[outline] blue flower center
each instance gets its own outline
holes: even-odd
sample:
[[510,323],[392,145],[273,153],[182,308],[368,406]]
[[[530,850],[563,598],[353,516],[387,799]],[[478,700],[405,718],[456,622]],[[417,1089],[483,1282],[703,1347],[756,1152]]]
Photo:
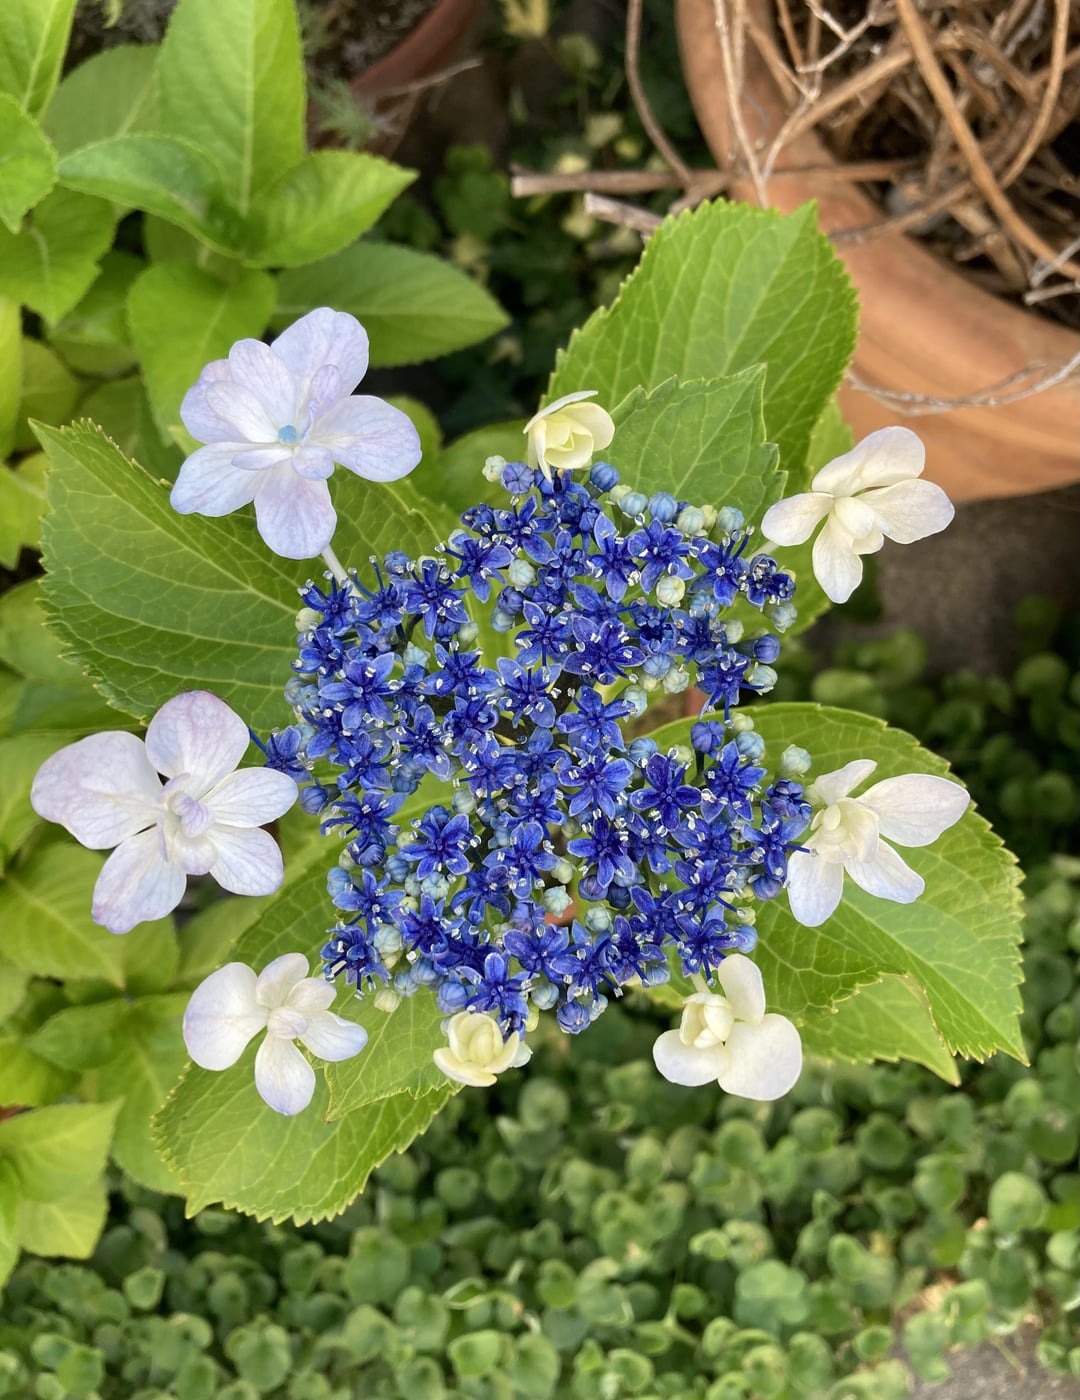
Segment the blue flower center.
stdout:
[[277,434],[279,442],[286,445],[290,445],[295,444],[298,440],[299,435],[295,426],[291,424],[287,424],[279,429]]

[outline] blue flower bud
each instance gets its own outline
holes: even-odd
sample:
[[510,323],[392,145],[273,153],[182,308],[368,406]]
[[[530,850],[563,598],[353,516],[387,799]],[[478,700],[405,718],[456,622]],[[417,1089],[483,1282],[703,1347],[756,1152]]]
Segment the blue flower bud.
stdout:
[[758,940],[758,934],[756,928],[751,925],[740,929],[735,932],[735,943],[737,951],[744,954],[750,954],[755,950]]
[[652,519],[665,523],[669,523],[675,519],[678,509],[676,500],[670,493],[661,491],[656,493],[649,499],[647,508]]
[[589,1010],[581,1003],[576,1001],[569,1001],[559,1006],[556,1014],[560,1029],[569,1034],[577,1034],[587,1029],[591,1021]]
[[673,658],[665,653],[649,655],[643,663],[642,669],[646,675],[656,680],[662,679],[671,669],[674,663]]
[[709,720],[696,722],[691,729],[691,742],[694,749],[703,754],[711,754],[722,749],[727,739],[726,731],[723,724],[718,721]]
[[317,815],[321,813],[335,794],[329,789],[318,783],[300,789],[300,801],[302,809],[310,815]]
[[437,995],[437,1007],[445,1015],[453,1015],[465,1009],[469,998],[469,990],[458,981],[446,980],[440,986]]
[[520,462],[502,463],[501,480],[506,490],[515,496],[524,495],[531,489],[535,482],[536,471],[525,463]]
[[393,575],[403,575],[408,573],[411,562],[408,555],[402,551],[390,551],[385,557],[384,563],[387,571]]
[[600,883],[596,876],[590,874],[581,879],[579,886],[579,891],[583,899],[591,901],[601,901],[606,897],[608,888]]
[[317,700],[317,689],[297,676],[292,676],[286,683],[283,693],[286,703],[294,708],[304,707],[306,703],[312,700]]
[[812,765],[811,755],[804,749],[795,745],[790,745],[781,753],[779,761],[779,771],[782,777],[800,777],[808,773]]
[[748,730],[738,734],[735,741],[738,752],[750,763],[757,763],[763,756],[765,752],[765,742],[761,735],[752,730]]
[[631,900],[631,888],[613,883],[608,892],[607,899],[610,905],[617,910],[623,910],[629,907]]
[[384,867],[385,873],[391,883],[399,884],[404,882],[409,877],[410,866],[407,860],[402,856],[395,853],[387,858]]
[[373,943],[376,950],[385,962],[395,959],[402,950],[403,944],[400,932],[394,925],[384,924],[379,927],[374,936]]
[[779,657],[781,646],[779,638],[772,634],[765,634],[752,641],[752,655],[760,662],[770,665]]
[[641,492],[632,490],[618,502],[619,508],[623,514],[635,519],[643,515],[648,505],[648,498]]
[[725,506],[717,511],[716,525],[723,535],[730,536],[742,530],[745,525],[745,518],[742,512],[736,508]]
[[589,477],[590,482],[598,491],[602,493],[611,491],[619,481],[619,474],[616,468],[610,464],[599,460],[593,464]]
[[776,631],[783,633],[793,624],[797,617],[797,610],[792,603],[785,601],[766,605],[763,613],[766,619]]
[[654,739],[647,737],[639,737],[631,742],[628,748],[627,753],[629,760],[639,767],[643,767],[647,760],[659,751],[658,744]]
[[560,989],[544,979],[538,979],[531,990],[530,997],[533,1004],[538,1010],[543,1011],[549,1010],[555,1006],[559,999]]
[[449,892],[449,882],[443,875],[431,875],[420,882],[420,892],[428,895],[436,901],[444,899]]

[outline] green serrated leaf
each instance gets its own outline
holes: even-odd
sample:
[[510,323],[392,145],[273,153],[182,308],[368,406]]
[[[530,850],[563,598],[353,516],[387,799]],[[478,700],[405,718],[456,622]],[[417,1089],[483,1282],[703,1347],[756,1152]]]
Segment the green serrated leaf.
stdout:
[[0,35],[0,93],[9,93],[31,117],[40,116],[47,106],[55,88],[66,49],[77,0],[5,0]]
[[[191,989],[207,976],[230,960],[230,952],[238,938],[260,918],[270,898],[218,898],[183,924],[178,939],[180,959],[174,981],[176,985]],[[292,865],[287,868],[292,875]]]
[[489,483],[483,475],[485,460],[491,456],[503,456],[508,461],[521,460],[527,450],[523,431],[525,420],[516,419],[486,426],[463,435],[447,445],[439,456],[423,461],[410,478],[421,492],[445,503],[457,515],[480,501],[502,504],[508,500],[506,489],[499,482]]
[[[784,895],[762,906],[757,923],[759,942],[755,957],[762,970],[771,1006],[798,1021],[823,1015],[858,990],[888,974],[913,977],[924,990],[934,1024],[950,1052],[982,1060],[999,1048],[1023,1062],[1024,1050],[1019,1028],[1021,898],[1016,860],[976,810],[970,810],[930,847],[902,851],[905,861],[926,880],[926,892],[913,904],[903,905],[870,896],[846,880],[840,909],[819,928],[804,928],[792,918]],[[757,704],[750,712],[773,760],[791,743],[808,749],[814,760],[813,774],[827,773],[858,757],[877,761],[876,780],[916,771],[946,776],[950,765],[904,733],[868,716],[815,704]],[[656,731],[661,746],[686,740],[686,720]]]
[[786,476],[777,470],[777,448],[766,441],[763,414],[764,366],[757,366],[726,378],[681,382],[674,376],[651,390],[636,388],[616,407],[616,438],[603,456],[619,469],[622,480],[648,495],[663,490],[692,504],[736,505],[751,523],[758,520],[766,507],[782,495]]
[[930,1015],[925,993],[913,978],[892,975],[862,988],[854,995],[839,1003],[832,1014],[806,1020],[801,1029],[804,1047],[808,1053],[823,1059],[849,1062],[910,1060],[922,1064],[947,1082],[956,1085],[960,1083],[957,1065],[943,1043]]
[[22,1247],[40,1256],[82,1259],[91,1256],[103,1230],[108,1209],[108,1199],[105,1184],[103,1180],[86,1185],[81,1191],[51,1200],[41,1201],[24,1198],[20,1201],[17,1224],[17,1238]]
[[[246,262],[263,267],[291,267],[329,257],[345,248],[371,227],[393,200],[416,178],[415,173],[373,155],[348,151],[322,150],[308,155],[253,201],[248,222],[251,233],[245,247]],[[328,304],[340,306],[336,299]]]
[[140,462],[150,474],[171,482],[175,479],[184,456],[173,441],[165,442],[155,421],[148,394],[141,378],[136,375],[103,383],[86,396],[81,406],[81,413],[100,426],[126,457]]
[[575,335],[558,359],[548,390],[548,400],[582,389],[597,389],[600,403],[611,408],[637,387],[653,388],[674,374],[686,379],[731,374],[755,364],[767,365],[764,399],[765,437],[779,446],[781,468],[789,471],[805,461],[812,429],[840,379],[855,344],[855,293],[827,239],[817,231],[815,209],[810,205],[787,217],[768,210],[717,201],[665,221],[648,242],[640,263],[611,307],[597,311]]
[[115,1103],[54,1105],[18,1115],[0,1122],[0,1157],[10,1162],[17,1172],[22,1196],[31,1201],[48,1202],[83,1190],[99,1177],[104,1168],[119,1106]]
[[5,93],[0,93],[0,219],[14,235],[18,233],[24,215],[50,191],[55,182],[57,169],[56,152],[37,124],[20,106],[15,98]]
[[50,1061],[34,1053],[23,1043],[20,1033],[11,1027],[4,1027],[0,1032],[0,1102],[30,1108],[50,1104],[70,1092],[77,1081],[77,1075],[60,1068]]
[[[100,273],[84,298],[59,322],[50,335],[50,341],[72,368],[89,375],[120,375],[131,369],[135,361],[128,323],[126,305],[129,288],[144,267],[143,260],[125,252],[111,251],[102,260]],[[42,420],[57,424],[70,416],[70,411],[61,418],[47,418]]]
[[23,1000],[30,974],[4,959],[0,959],[0,1022],[7,1021],[18,1009]]
[[98,262],[111,245],[116,219],[112,207],[104,201],[58,187],[36,206],[18,235],[0,228],[0,291],[28,305],[52,325],[59,321],[83,296],[98,273]]
[[17,673],[29,679],[90,690],[89,683],[78,668],[59,654],[59,644],[51,632],[47,630],[40,600],[41,580],[34,577],[0,595],[0,661]]
[[304,157],[304,77],[296,12],[292,0],[232,0],[224,6],[217,0],[180,0],[161,45],[158,63],[160,131],[196,143],[213,152],[224,173],[225,185],[245,217],[257,197]]
[[364,1018],[370,1038],[363,1053],[351,1060],[327,1065],[325,1072],[330,1094],[327,1118],[333,1122],[371,1103],[404,1092],[417,1096],[443,1089],[446,1077],[435,1067],[432,1057],[436,1048],[446,1043],[441,1027],[442,1017],[430,992],[421,991],[405,1000],[392,1015],[370,1010]]
[[372,365],[386,367],[420,362],[478,342],[502,329],[509,319],[489,293],[451,265],[431,255],[383,243],[365,241],[320,262],[286,271],[278,278],[278,299],[272,325],[282,328],[315,307],[329,305],[358,317],[370,335]]
[[[39,976],[79,981],[101,979],[119,988],[126,985],[124,938],[113,934],[93,922],[90,916],[92,890],[104,860],[101,855],[61,841],[38,847],[16,868],[8,870],[0,890],[0,925],[4,930],[4,955],[15,964]],[[171,932],[171,921],[161,920],[139,927],[139,938],[153,938],[155,929],[166,941]],[[28,745],[33,735],[9,742]]]
[[81,1071],[99,1066],[117,1055],[124,1039],[129,1003],[119,998],[113,998],[105,1001],[66,1007],[48,1018],[25,1042],[33,1053],[64,1069]]
[[[11,452],[14,442],[22,394],[23,370],[21,314],[18,302],[11,297],[0,295],[0,460],[5,459]],[[21,541],[17,527],[13,532],[6,512],[0,512],[0,561],[7,567],[12,567],[11,544],[15,544],[15,558]]]
[[63,78],[43,118],[43,126],[59,153],[64,155],[86,145],[151,129],[155,120],[156,95],[155,66],[158,51],[155,45],[117,45],[93,55]]
[[0,769],[5,779],[0,785],[0,872],[1,874],[40,820],[31,808],[29,798],[33,776],[42,762],[66,743],[80,736],[75,733],[55,732],[22,734],[0,740]]
[[[115,705],[144,720],[179,690],[203,686],[227,701],[257,730],[267,730],[289,720],[281,694],[295,655],[296,588],[321,570],[321,563],[283,560],[265,549],[248,514],[222,519],[180,515],[169,506],[167,488],[129,460],[90,423],[62,430],[41,429],[41,439],[52,460],[44,544],[49,570],[44,586],[45,611],[55,632]],[[364,565],[368,557],[396,547],[414,553],[430,552],[439,534],[422,513],[422,497],[406,498],[407,486],[374,484],[340,471],[333,487],[340,518],[334,546],[342,559]]]
[[[233,282],[226,282],[188,263],[163,263],[150,266],[133,282],[127,302],[132,337],[159,429],[166,436],[170,427],[178,423],[181,400],[209,361],[225,356],[236,339],[261,336],[274,303],[274,282],[265,272],[242,271]],[[160,333],[164,325],[169,326],[168,336]]]
[[36,449],[37,441],[29,426],[30,419],[56,426],[67,421],[73,412],[82,388],[81,384],[55,352],[40,340],[27,338],[22,341],[22,392],[15,438],[15,448],[22,451]]
[[21,1198],[18,1176],[13,1165],[0,1158],[0,1289],[4,1285],[18,1258],[17,1227],[18,1208]]

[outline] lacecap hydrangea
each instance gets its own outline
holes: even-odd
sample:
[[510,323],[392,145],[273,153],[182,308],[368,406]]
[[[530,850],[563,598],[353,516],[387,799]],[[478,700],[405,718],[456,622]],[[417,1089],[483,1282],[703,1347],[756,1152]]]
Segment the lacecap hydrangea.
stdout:
[[[386,1011],[426,987],[448,1018],[469,1010],[493,1017],[504,1037],[523,1036],[541,1012],[552,1012],[564,1032],[580,1033],[625,986],[665,982],[675,967],[710,984],[725,956],[754,949],[757,905],[778,895],[811,812],[798,779],[810,762],[800,749],[775,756],[776,779],[767,783],[763,742],[738,702],[773,687],[780,632],[794,620],[794,579],[767,554],[755,553],[741,514],[633,491],[602,461],[582,481],[493,457],[485,474],[506,488],[506,503],[473,506],[438,555],[412,559],[395,550],[366,568],[302,588],[296,673],[285,688],[296,721],[267,740],[267,762],[301,782],[303,807],[346,841],[327,887],[339,914],[323,949],[325,976],[346,981]],[[680,694],[692,686],[705,696],[687,745],[666,746],[636,735],[652,693]]]

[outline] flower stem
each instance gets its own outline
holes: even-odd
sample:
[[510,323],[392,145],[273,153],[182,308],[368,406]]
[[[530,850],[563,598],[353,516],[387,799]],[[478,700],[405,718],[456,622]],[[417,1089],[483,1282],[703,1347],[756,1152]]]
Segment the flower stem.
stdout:
[[345,570],[333,549],[328,545],[322,552],[322,557],[336,581],[340,584],[346,584],[350,581]]

